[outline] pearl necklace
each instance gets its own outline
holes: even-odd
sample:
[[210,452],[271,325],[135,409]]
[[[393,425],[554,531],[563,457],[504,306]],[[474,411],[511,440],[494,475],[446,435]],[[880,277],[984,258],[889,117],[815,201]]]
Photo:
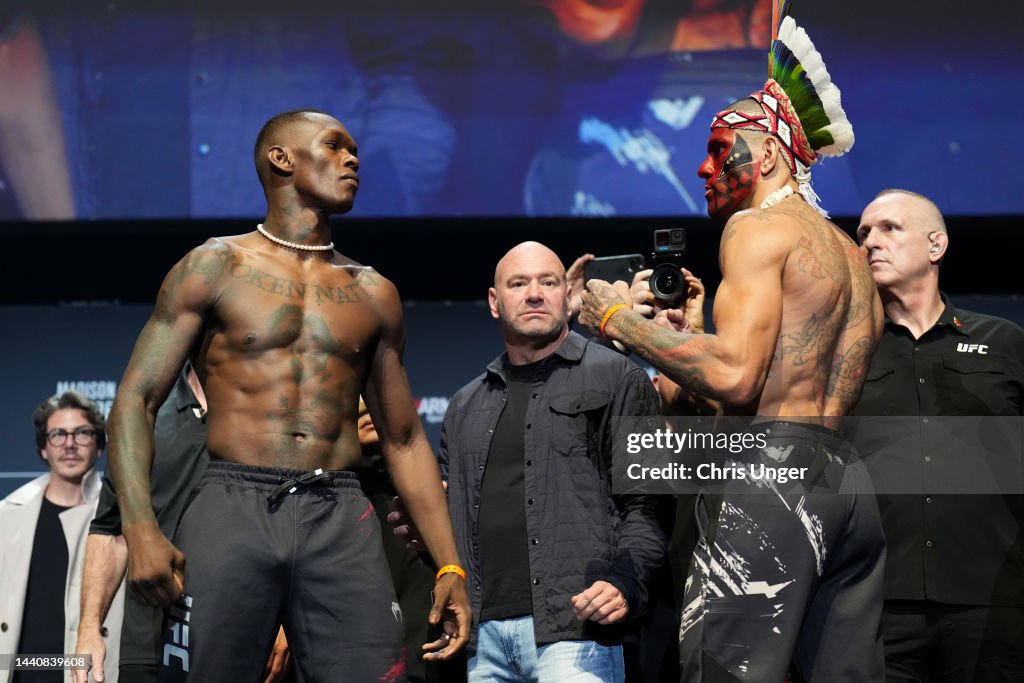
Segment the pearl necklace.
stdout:
[[329,251],[333,249],[334,245],[333,241],[325,245],[309,245],[292,242],[279,238],[271,234],[264,229],[262,224],[258,224],[257,227],[258,232],[272,242],[287,248],[304,251],[319,252]]
[[760,205],[759,208],[764,209],[773,206],[783,200],[794,194],[795,192],[791,186],[786,185],[774,191],[765,198]]

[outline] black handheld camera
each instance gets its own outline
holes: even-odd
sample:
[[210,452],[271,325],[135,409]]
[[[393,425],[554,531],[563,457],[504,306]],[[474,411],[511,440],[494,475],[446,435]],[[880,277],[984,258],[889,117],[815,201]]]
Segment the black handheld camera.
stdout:
[[682,265],[682,258],[686,245],[686,234],[683,228],[657,229],[653,232],[654,248],[648,265],[653,271],[649,283],[652,294],[667,307],[675,307],[686,298],[687,286],[680,269]]

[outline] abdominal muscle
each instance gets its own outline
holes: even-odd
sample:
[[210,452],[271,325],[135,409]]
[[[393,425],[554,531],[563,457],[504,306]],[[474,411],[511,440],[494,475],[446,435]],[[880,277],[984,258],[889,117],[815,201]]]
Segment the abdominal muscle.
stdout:
[[299,371],[306,363],[270,362],[246,363],[234,363],[230,373],[210,371],[204,384],[208,402],[208,447],[211,457],[241,464],[309,470],[320,468],[327,470],[346,469],[359,461],[361,454],[356,427],[358,412],[359,382],[349,366],[338,359],[326,360],[317,375],[305,379]]

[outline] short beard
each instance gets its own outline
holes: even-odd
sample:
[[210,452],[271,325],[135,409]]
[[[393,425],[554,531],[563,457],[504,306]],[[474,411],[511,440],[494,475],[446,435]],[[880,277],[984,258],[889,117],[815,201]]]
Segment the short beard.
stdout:
[[499,300],[497,305],[500,318],[506,335],[527,346],[537,349],[542,348],[554,341],[560,336],[568,321],[568,307],[564,306],[558,319],[554,320],[550,328],[546,330],[536,331],[524,331],[520,329],[506,317],[505,311]]

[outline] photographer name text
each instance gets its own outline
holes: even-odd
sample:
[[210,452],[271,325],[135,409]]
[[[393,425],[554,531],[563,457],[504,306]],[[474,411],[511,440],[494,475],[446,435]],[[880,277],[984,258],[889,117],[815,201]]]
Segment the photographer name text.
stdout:
[[626,474],[631,480],[661,480],[709,482],[738,481],[764,482],[769,481],[785,484],[794,481],[802,481],[806,476],[808,467],[775,467],[767,466],[762,463],[718,465],[714,463],[704,463],[694,466],[675,463],[658,467],[649,467],[634,463],[627,467]]

